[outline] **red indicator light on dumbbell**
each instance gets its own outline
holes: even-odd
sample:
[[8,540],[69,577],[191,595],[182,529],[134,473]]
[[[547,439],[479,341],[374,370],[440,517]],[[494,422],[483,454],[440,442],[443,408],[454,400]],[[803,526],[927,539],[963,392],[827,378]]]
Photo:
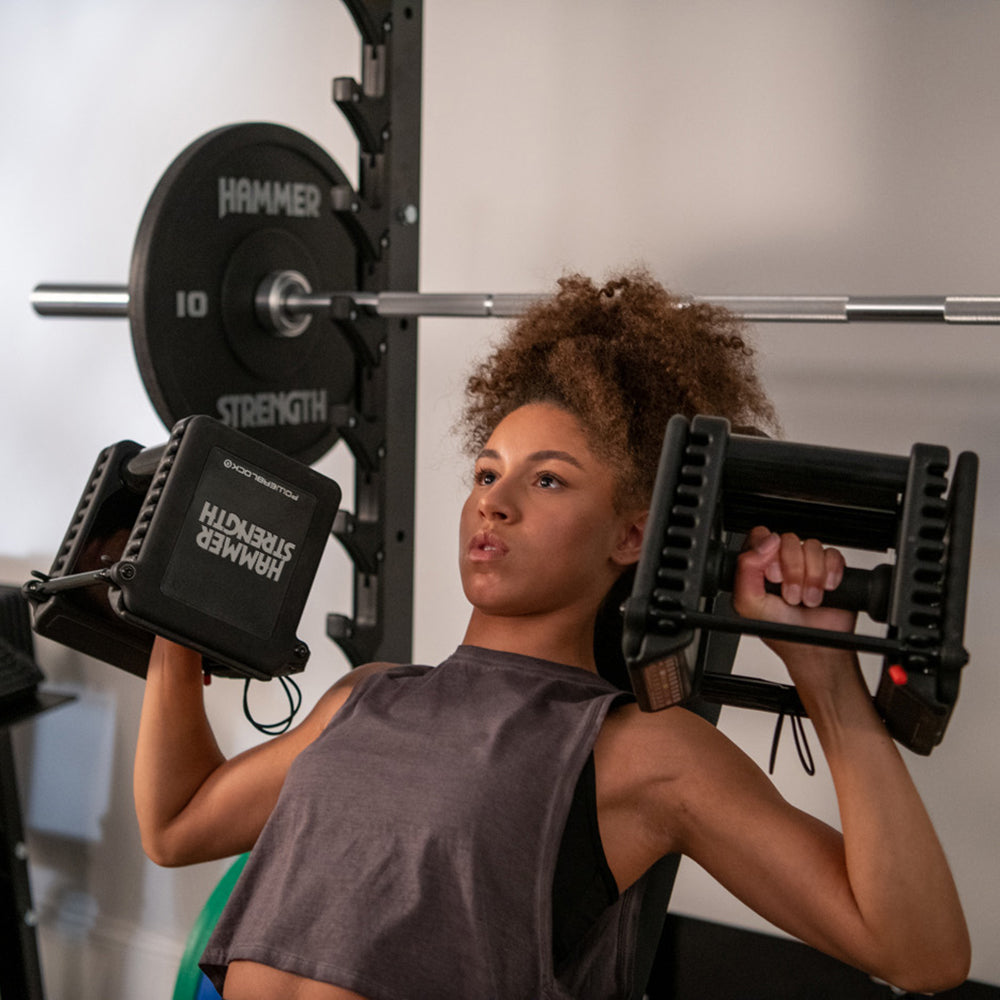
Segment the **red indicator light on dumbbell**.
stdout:
[[908,675],[904,668],[898,664],[893,664],[888,669],[888,673],[891,680],[898,686],[902,686],[906,684],[908,680]]

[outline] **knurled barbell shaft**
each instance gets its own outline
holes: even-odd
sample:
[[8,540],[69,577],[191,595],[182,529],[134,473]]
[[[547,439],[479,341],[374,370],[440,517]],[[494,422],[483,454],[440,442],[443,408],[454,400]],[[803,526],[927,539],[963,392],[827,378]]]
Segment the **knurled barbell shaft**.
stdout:
[[[752,322],[943,322],[967,324],[1000,324],[1000,296],[710,296],[693,299],[722,306]],[[310,314],[327,311],[336,299],[346,299],[381,316],[471,317],[512,317],[522,314],[529,305],[545,296],[540,293],[469,293],[372,292],[356,291],[288,294],[282,305],[289,315]],[[127,286],[68,284],[39,284],[32,292],[31,303],[38,315],[62,317],[127,317],[130,293]]]
[[462,293],[372,292],[357,291],[344,293],[328,293],[290,294],[285,301],[285,308],[293,315],[302,312],[316,313],[328,311],[338,298],[349,298],[358,308],[368,309],[383,317],[403,316],[454,317],[512,317],[520,315],[533,303],[544,297],[539,294],[521,293],[496,294],[482,293]]

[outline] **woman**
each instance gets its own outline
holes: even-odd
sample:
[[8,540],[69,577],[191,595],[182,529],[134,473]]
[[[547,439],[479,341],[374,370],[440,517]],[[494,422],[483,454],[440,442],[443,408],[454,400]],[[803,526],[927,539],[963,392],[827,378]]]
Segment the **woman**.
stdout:
[[[199,657],[158,640],[150,664],[136,759],[135,798],[144,847],[159,864],[186,864],[255,849],[202,962],[212,979],[231,1000],[293,995],[304,1000],[617,997],[632,993],[629,954],[648,869],[661,857],[678,851],[694,859],[749,906],[792,935],[903,989],[932,992],[963,981],[970,961],[967,930],[947,862],[906,768],[876,714],[852,653],[772,642],[794,680],[830,764],[841,813],[843,835],[784,802],[761,771],[717,730],[683,708],[648,714],[598,675],[593,649],[595,616],[613,585],[638,560],[663,428],[672,412],[722,414],[738,426],[774,423],[735,319],[708,306],[680,305],[642,272],[596,287],[584,277],[564,279],[555,298],[534,308],[469,380],[465,430],[477,464],[460,522],[460,571],[472,610],[462,646],[439,667],[367,665],[339,680],[296,729],[228,761],[218,749],[204,715]],[[751,617],[828,629],[853,629],[850,614],[822,607],[823,593],[839,584],[844,559],[816,542],[754,529],[733,587],[736,611]],[[781,597],[766,592],[765,580],[781,583]]]

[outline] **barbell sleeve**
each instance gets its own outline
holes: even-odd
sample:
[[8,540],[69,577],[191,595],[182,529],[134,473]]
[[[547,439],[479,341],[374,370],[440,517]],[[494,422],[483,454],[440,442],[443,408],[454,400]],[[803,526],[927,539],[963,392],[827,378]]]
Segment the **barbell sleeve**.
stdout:
[[[784,296],[708,296],[691,299],[725,307],[750,322],[826,323],[831,322],[885,322],[983,324],[1000,324],[1000,296]],[[369,309],[380,316],[475,317],[514,317],[522,314],[531,304],[545,297],[540,293],[430,293],[395,291],[375,292],[353,290],[340,292],[291,292],[281,303],[290,316],[326,311],[336,299],[350,298],[359,308]],[[38,315],[60,317],[127,317],[130,306],[128,286],[73,284],[40,284],[32,292],[30,302]]]
[[90,318],[95,317],[128,317],[130,294],[127,286],[87,284],[39,284],[33,289],[30,301],[37,314],[44,316]]

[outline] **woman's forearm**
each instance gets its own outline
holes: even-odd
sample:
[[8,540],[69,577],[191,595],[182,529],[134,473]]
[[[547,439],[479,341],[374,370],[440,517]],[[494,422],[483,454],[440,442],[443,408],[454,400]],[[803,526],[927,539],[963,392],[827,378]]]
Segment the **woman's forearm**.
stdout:
[[204,709],[201,657],[197,653],[157,637],[152,651],[147,676],[134,765],[134,795],[138,822],[144,848],[152,859],[165,864],[176,863],[171,854],[168,835],[171,826],[207,779],[225,760],[214,737]]
[[847,875],[858,910],[876,945],[888,957],[885,978],[899,987],[932,989],[935,970],[943,970],[942,985],[952,985],[967,975],[970,945],[962,909],[948,863],[927,812],[896,745],[879,719],[853,654],[825,649],[800,647],[782,652],[824,751],[837,794],[843,834]]

